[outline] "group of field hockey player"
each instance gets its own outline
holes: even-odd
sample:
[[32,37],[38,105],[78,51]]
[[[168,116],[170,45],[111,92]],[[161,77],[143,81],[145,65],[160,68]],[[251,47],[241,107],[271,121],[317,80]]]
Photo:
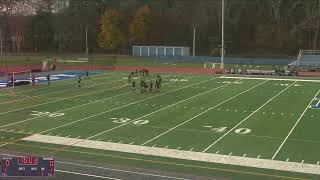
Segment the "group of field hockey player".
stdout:
[[131,72],[128,77],[128,82],[134,92],[135,91],[137,90],[137,81],[140,81],[139,88],[140,86],[140,92],[143,93],[160,93],[161,83],[162,80],[160,74],[158,74],[155,76],[149,74],[149,70],[145,69],[138,70],[134,71],[136,72]]

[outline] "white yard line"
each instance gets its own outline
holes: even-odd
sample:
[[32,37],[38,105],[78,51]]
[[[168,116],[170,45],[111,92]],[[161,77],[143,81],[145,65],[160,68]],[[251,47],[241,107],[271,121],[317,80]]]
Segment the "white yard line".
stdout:
[[241,121],[236,125],[224,134],[218,139],[213,143],[203,150],[202,152],[205,152],[213,146],[219,142],[226,136],[231,132],[232,132],[239,126],[244,122],[247,120],[257,112],[264,107],[270,102],[280,95],[288,89],[293,85],[297,82],[296,81],[292,83],[292,84],[288,86],[277,94],[271,98],[266,102],[254,111],[248,116]]
[[[68,123],[52,128],[49,129],[44,131],[38,132],[41,133],[46,133],[46,132],[61,128],[62,127],[68,126],[72,124],[73,124],[98,116],[120,109],[136,104],[140,102],[146,101],[146,100],[161,96],[166,94],[181,90],[195,85],[207,82],[216,79],[214,78],[207,80],[197,83],[186,86],[173,90],[163,93],[146,98],[145,98],[141,100],[130,103],[122,106],[98,113],[84,118]],[[91,136],[90,138],[97,137],[95,136]]]
[[[57,94],[58,94],[69,91],[73,91],[74,89],[74,87],[70,88],[72,89],[68,89],[57,91],[52,92],[39,95],[34,96],[30,96],[23,98],[21,98],[13,100],[2,102],[0,102],[0,106],[2,104],[7,104],[15,102],[24,100],[33,98],[37,98],[48,95]],[[92,87],[93,87],[101,85],[105,85],[104,84],[106,85],[114,83],[120,81],[124,81],[121,79],[117,80],[116,80],[109,82],[101,83],[97,83],[95,84],[82,87],[81,89],[86,89]],[[112,78],[115,78],[119,76],[117,76],[112,76]],[[38,89],[34,89],[35,91]],[[106,77],[105,79],[107,79]]]
[[175,106],[179,104],[187,101],[191,99],[193,99],[204,94],[211,92],[226,86],[230,84],[224,84],[226,85],[219,86],[210,90],[206,91],[190,97],[185,99],[172,104],[160,109],[153,112],[147,114],[140,117],[127,122],[109,129],[107,130],[94,135],[86,139],[91,139],[98,136],[106,133],[119,128],[126,125],[130,124],[134,121],[136,121],[151,115],[159,112],[169,108]]
[[[25,138],[23,140],[27,141],[44,143],[48,143],[60,145],[67,145],[74,144],[71,146],[76,147],[104,150],[137,154],[178,159],[182,159],[186,160],[206,162],[240,166],[268,169],[286,171],[303,173],[312,174],[320,174],[320,170],[319,165],[313,164],[306,164],[273,160],[252,158],[246,157],[232,156],[217,154],[199,152],[180,150],[172,149],[168,149],[153,147],[114,143],[89,140],[84,139],[81,143],[75,143],[80,140],[72,138],[59,137],[36,134]],[[105,155],[103,154],[90,153],[92,154],[101,155]]]
[[143,145],[145,145],[150,142],[168,133],[185,124],[202,115],[223,104],[243,94],[263,84],[269,81],[265,81],[248,89],[247,90],[240,93],[236,95],[231,97],[224,101],[210,108],[195,116],[172,128],[152,138],[142,144]]
[[306,112],[307,111],[314,100],[318,95],[320,91],[320,89],[312,99],[303,112],[292,128],[286,137],[278,148],[276,152],[274,154],[272,158],[272,159],[276,159],[275,158],[285,143],[296,127]]

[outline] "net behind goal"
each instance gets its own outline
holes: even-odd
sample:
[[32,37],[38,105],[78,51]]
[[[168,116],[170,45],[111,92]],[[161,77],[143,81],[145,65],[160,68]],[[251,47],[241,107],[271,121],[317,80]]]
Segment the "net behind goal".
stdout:
[[12,87],[24,85],[30,85],[31,83],[32,75],[32,71],[30,70],[23,70],[25,71],[13,72],[8,72],[6,75],[7,82],[7,86]]

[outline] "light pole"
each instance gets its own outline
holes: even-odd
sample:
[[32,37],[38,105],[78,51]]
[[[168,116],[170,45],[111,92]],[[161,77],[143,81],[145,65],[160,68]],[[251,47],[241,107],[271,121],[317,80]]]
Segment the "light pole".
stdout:
[[88,30],[87,25],[85,30],[86,32],[86,57],[88,57]]
[[221,69],[224,69],[224,56],[225,52],[224,43],[224,17],[225,11],[224,13],[225,9],[225,0],[222,0],[222,5],[221,9],[222,7],[222,14],[221,12],[222,19],[222,23],[221,21],[222,25],[222,38],[221,53]]
[[195,56],[195,51],[196,41],[195,43],[196,39],[196,28],[194,25],[193,34],[193,56]]

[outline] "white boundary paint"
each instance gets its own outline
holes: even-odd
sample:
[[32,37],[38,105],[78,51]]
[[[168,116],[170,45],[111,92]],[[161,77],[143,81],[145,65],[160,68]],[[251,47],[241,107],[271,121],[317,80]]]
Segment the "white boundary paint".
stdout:
[[79,139],[53,136],[43,135],[39,134],[35,134],[28,137],[23,138],[22,140],[35,142],[46,143],[50,142],[51,144],[64,145],[69,146],[103,150],[123,152],[130,153],[163,157],[196,161],[225,164],[241,166],[259,168],[277,170],[312,174],[316,174],[320,175],[320,166],[318,165],[300,163],[280,161],[274,160],[260,159],[244,157],[230,156],[226,155],[205,153],[201,152],[187,151],[173,149],[169,149],[153,147],[141,146],[137,145],[121,144],[82,139],[84,140],[79,143]]
[[318,82],[319,84],[320,80],[303,79],[293,79],[295,78],[289,79],[278,78],[274,78],[258,77],[243,77],[227,76],[221,76],[218,78],[229,79],[241,79],[256,80],[268,80],[283,81],[290,81],[305,82]]

